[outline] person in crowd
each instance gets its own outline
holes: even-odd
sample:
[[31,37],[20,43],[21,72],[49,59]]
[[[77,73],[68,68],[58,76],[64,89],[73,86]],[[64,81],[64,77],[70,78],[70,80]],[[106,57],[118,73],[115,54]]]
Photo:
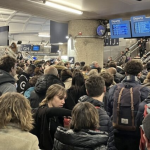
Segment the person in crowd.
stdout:
[[11,46],[10,44],[8,51],[6,47],[6,50],[7,54],[12,57],[16,59],[17,57],[18,48],[16,43],[14,42],[12,42]]
[[89,65],[85,65],[82,69],[82,73],[84,77],[85,81],[88,77],[88,74],[91,69]]
[[126,48],[125,51],[126,58],[126,62],[130,61],[131,57],[131,54],[129,48]]
[[145,53],[146,47],[146,43],[143,39],[142,37],[138,43],[139,50],[140,56],[141,59]]
[[61,80],[65,85],[65,89],[67,90],[71,87],[72,83],[72,71],[71,73],[70,69],[65,69],[61,71]]
[[92,104],[96,107],[98,108],[99,118],[100,131],[103,131],[108,132],[109,139],[108,140],[108,150],[116,150],[114,142],[114,131],[110,117],[108,116],[106,111],[104,109],[103,97],[104,97],[106,91],[105,82],[103,78],[101,76],[97,75],[92,75],[94,76],[88,77],[90,78],[86,80],[85,83],[87,95],[80,97],[78,101],[81,102],[88,102]]
[[146,142],[146,146],[147,150],[150,150],[150,114],[148,114],[145,118],[142,123],[143,125],[144,135],[143,136]]
[[83,102],[79,103],[73,108],[71,121],[70,126],[70,130],[68,130],[62,127],[58,127],[55,134],[55,138],[53,150],[73,150],[71,149],[78,150],[90,150],[88,149],[97,150],[106,150],[107,148],[107,143],[108,137],[107,133],[103,132],[104,131],[99,131],[99,117],[97,109],[91,104],[87,102]]
[[50,86],[54,84],[59,84],[63,86],[65,86],[63,82],[58,78],[58,72],[56,68],[52,66],[48,66],[50,67],[46,67],[48,68],[44,70],[44,75],[40,76],[36,83],[34,90],[34,91],[31,92],[29,100],[30,100],[31,106],[32,108],[36,108],[38,107],[40,102],[45,98],[46,92],[49,87]]
[[40,76],[34,76],[30,78],[29,81],[29,88],[24,92],[24,96],[28,99],[29,99],[32,91],[34,90],[35,86],[36,83],[39,77]]
[[29,65],[26,70],[23,71],[21,75],[20,73],[20,76],[17,82],[17,92],[24,94],[25,90],[27,90],[29,86],[28,82],[30,77],[33,75],[35,67],[34,65]]
[[67,91],[67,96],[64,107],[65,108],[72,110],[74,106],[78,103],[78,99],[82,96],[86,94],[85,86],[84,82],[85,84],[85,82],[84,78],[82,74],[79,70],[75,70],[73,73],[72,81],[72,85]]
[[64,65],[67,69],[71,69],[71,65],[70,62],[65,62]]
[[98,75],[98,70],[96,69],[91,69],[88,74],[89,77],[94,75]]
[[35,69],[34,72],[35,77],[36,76],[40,76],[43,75],[42,68],[39,64]]
[[62,108],[65,102],[66,95],[66,91],[65,88],[60,85],[56,84],[52,84],[47,90],[45,99],[43,99],[36,113],[35,118],[35,127],[31,132],[37,136],[39,140],[39,146],[41,149],[48,150],[52,150],[54,141],[54,135],[58,126],[63,126],[63,116],[71,116],[71,111],[66,109]]
[[1,95],[7,92],[16,92],[15,80],[14,77],[16,74],[16,67],[17,69],[16,59],[12,58],[14,57],[9,56],[5,56],[1,58],[0,61],[0,95]]
[[148,72],[148,73],[145,80],[144,79],[143,85],[147,86],[150,90],[150,72]]
[[108,63],[112,61],[113,61],[112,57],[108,57],[108,59],[107,63]]
[[125,52],[123,50],[121,53],[121,56],[118,63],[120,67],[121,66],[124,68],[126,61],[127,58]]
[[3,94],[0,98],[0,111],[1,109],[0,118],[0,149],[3,150],[37,150],[39,149],[38,144],[38,140],[36,136],[28,132],[33,128],[33,121],[30,104],[26,98],[20,94],[16,92],[10,92]]
[[101,69],[97,61],[93,61],[91,67],[91,69],[97,69],[98,73],[102,72],[101,71]]
[[18,52],[17,60],[22,60],[23,58],[22,53],[20,52]]
[[21,74],[22,74],[23,70],[21,67],[17,66],[16,71],[16,75],[14,77],[17,83],[17,81],[18,81]]
[[103,78],[105,82],[106,91],[104,97],[103,98],[104,108],[106,111],[107,113],[107,105],[109,94],[110,85],[111,87],[114,81],[114,79],[113,75],[109,74],[111,73],[105,72],[103,72],[99,74],[102,78],[103,76]]
[[81,61],[83,62],[80,62],[80,66],[81,66],[80,70],[82,70],[85,65],[85,62]]
[[[119,88],[118,86],[122,86],[127,88],[130,87],[134,88],[135,87],[139,87],[136,92],[136,94],[140,93],[139,98],[142,102],[143,101],[147,98],[148,94],[150,91],[147,87],[143,86],[141,86],[141,84],[137,77],[138,74],[142,71],[143,67],[141,63],[141,62],[133,60],[132,60],[128,62],[127,63],[124,69],[126,73],[126,77],[124,79],[121,83],[121,84],[114,85],[114,86],[110,88],[109,92],[109,96],[107,104],[108,106],[107,110],[109,115],[112,116],[113,111],[113,107],[114,99],[115,95]],[[118,150],[125,150],[138,149],[139,147],[139,142],[140,136],[139,127],[137,123],[136,127],[137,127],[135,131],[126,131],[125,129],[121,130],[115,130],[115,143]],[[138,116],[135,114],[134,118],[136,118]],[[134,95],[135,97],[135,93],[133,93]],[[138,120],[135,121],[138,122]],[[134,100],[134,97],[133,98]]]
[[80,71],[81,65],[79,62],[76,62],[74,66],[74,69],[79,69]]

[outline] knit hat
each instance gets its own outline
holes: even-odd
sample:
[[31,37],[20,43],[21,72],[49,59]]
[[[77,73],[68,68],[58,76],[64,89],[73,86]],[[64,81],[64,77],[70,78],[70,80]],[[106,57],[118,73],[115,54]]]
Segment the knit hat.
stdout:
[[144,132],[147,139],[150,140],[150,114],[148,114],[145,118],[142,123],[143,125]]

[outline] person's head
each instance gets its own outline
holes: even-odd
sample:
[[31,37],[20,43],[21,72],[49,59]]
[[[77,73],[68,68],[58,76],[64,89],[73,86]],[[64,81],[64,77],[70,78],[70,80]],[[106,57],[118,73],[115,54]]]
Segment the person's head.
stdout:
[[21,67],[17,66],[16,70],[16,74],[20,75],[23,71],[23,69]]
[[127,51],[125,52],[129,51],[129,48],[124,49]]
[[80,62],[81,67],[83,67],[85,64],[85,62]]
[[98,75],[98,70],[96,69],[91,69],[88,74],[88,76]]
[[87,72],[89,72],[91,69],[89,65],[87,65],[83,67],[82,71]]
[[117,68],[111,67],[107,69],[107,72],[111,74],[112,75],[116,75],[117,72],[116,69]]
[[87,102],[81,102],[76,105],[75,106],[72,111],[72,118],[70,124],[70,129],[73,129],[75,131],[79,131],[83,129],[86,129],[95,130],[99,128],[99,117],[98,112],[94,105],[91,104]]
[[48,104],[47,105],[50,107],[63,107],[64,103],[65,105],[66,92],[65,88],[58,84],[55,84],[51,85],[48,89],[46,93],[46,97],[40,104],[40,106]]
[[124,55],[124,51],[121,51],[121,55]]
[[35,67],[34,65],[29,65],[27,68],[26,72],[28,75],[32,75],[34,73]]
[[105,86],[105,82],[103,78],[101,76],[97,75],[92,75],[94,76],[90,76],[85,82],[85,85],[87,93],[90,97],[99,97],[100,96],[106,91]]
[[78,62],[76,62],[74,66],[74,68],[79,69],[80,69],[80,63]]
[[48,66],[44,71],[44,75],[50,74],[53,75],[58,76],[58,71],[55,67],[51,66]]
[[85,81],[82,73],[80,72],[75,72],[77,73],[73,73],[72,82],[72,86],[80,87],[80,86],[84,85]]
[[92,65],[94,68],[98,68],[99,66],[98,62],[97,61],[93,61],[92,64]]
[[142,123],[143,124],[143,128],[144,132],[143,136],[146,142],[146,146],[148,150],[150,149],[150,114],[148,114],[144,119]]
[[32,126],[33,120],[31,112],[31,108],[28,100],[21,94],[16,92],[17,93],[9,93],[11,92],[3,94],[0,98],[0,111],[1,109],[0,118],[0,128],[2,128],[6,126],[10,123],[12,123],[16,124],[20,126],[22,130],[27,131],[29,131],[34,127]]
[[13,76],[15,76],[16,72],[17,65],[16,62],[17,62],[16,59],[12,58],[14,57],[7,56],[5,56],[1,58],[0,61],[0,69],[5,71],[12,75]]
[[71,66],[70,62],[66,62],[65,61],[64,66],[69,69]]
[[67,69],[65,69],[61,71],[61,77],[65,76],[69,76],[72,77],[72,73],[71,70]]
[[34,87],[36,83],[38,78],[40,77],[38,76],[34,76],[29,79],[29,84],[32,86],[30,87]]
[[105,72],[103,72],[99,74],[102,78],[103,76],[103,78],[105,82],[105,86],[108,87],[111,85],[112,85],[114,79],[113,75],[109,74],[111,73]]
[[133,60],[129,61],[126,63],[126,64],[124,69],[127,75],[132,75],[136,76],[143,70],[143,66],[141,62]]
[[108,67],[112,67],[116,68],[117,66],[115,62],[114,61],[110,61],[108,65]]

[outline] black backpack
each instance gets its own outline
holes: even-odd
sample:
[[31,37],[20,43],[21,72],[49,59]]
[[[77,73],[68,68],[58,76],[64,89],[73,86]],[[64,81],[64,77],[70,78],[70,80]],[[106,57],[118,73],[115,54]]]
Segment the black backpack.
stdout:
[[128,84],[125,84],[121,83],[119,84],[118,84],[114,94],[113,112],[113,124],[114,128],[121,130],[130,131],[135,131],[136,129],[136,125],[135,120],[137,113],[139,105],[141,101],[140,95],[141,96],[140,90],[143,86],[140,85],[132,86]]

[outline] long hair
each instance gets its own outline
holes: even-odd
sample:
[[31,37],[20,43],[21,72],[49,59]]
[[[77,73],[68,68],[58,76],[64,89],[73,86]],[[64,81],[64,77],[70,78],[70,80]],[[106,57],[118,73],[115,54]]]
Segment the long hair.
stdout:
[[58,84],[55,84],[51,85],[48,89],[46,93],[46,98],[43,100],[42,101],[40,104],[40,106],[47,104],[48,104],[48,102],[52,100],[54,97],[54,96],[59,95],[57,96],[63,97],[66,93],[66,91],[64,87]]
[[21,94],[12,92],[13,93],[9,93],[11,92],[3,94],[0,98],[0,128],[2,128],[6,126],[7,124],[12,123],[18,124],[21,128],[22,130],[26,131],[30,131],[33,127],[32,123],[33,123],[32,113],[31,112],[31,108],[28,100],[22,95]]
[[89,129],[94,130],[98,129],[99,125],[99,118],[98,111],[93,105],[88,102],[83,102],[76,104],[72,111],[72,118],[70,124],[70,128],[74,130],[75,131],[79,131],[83,129]]

